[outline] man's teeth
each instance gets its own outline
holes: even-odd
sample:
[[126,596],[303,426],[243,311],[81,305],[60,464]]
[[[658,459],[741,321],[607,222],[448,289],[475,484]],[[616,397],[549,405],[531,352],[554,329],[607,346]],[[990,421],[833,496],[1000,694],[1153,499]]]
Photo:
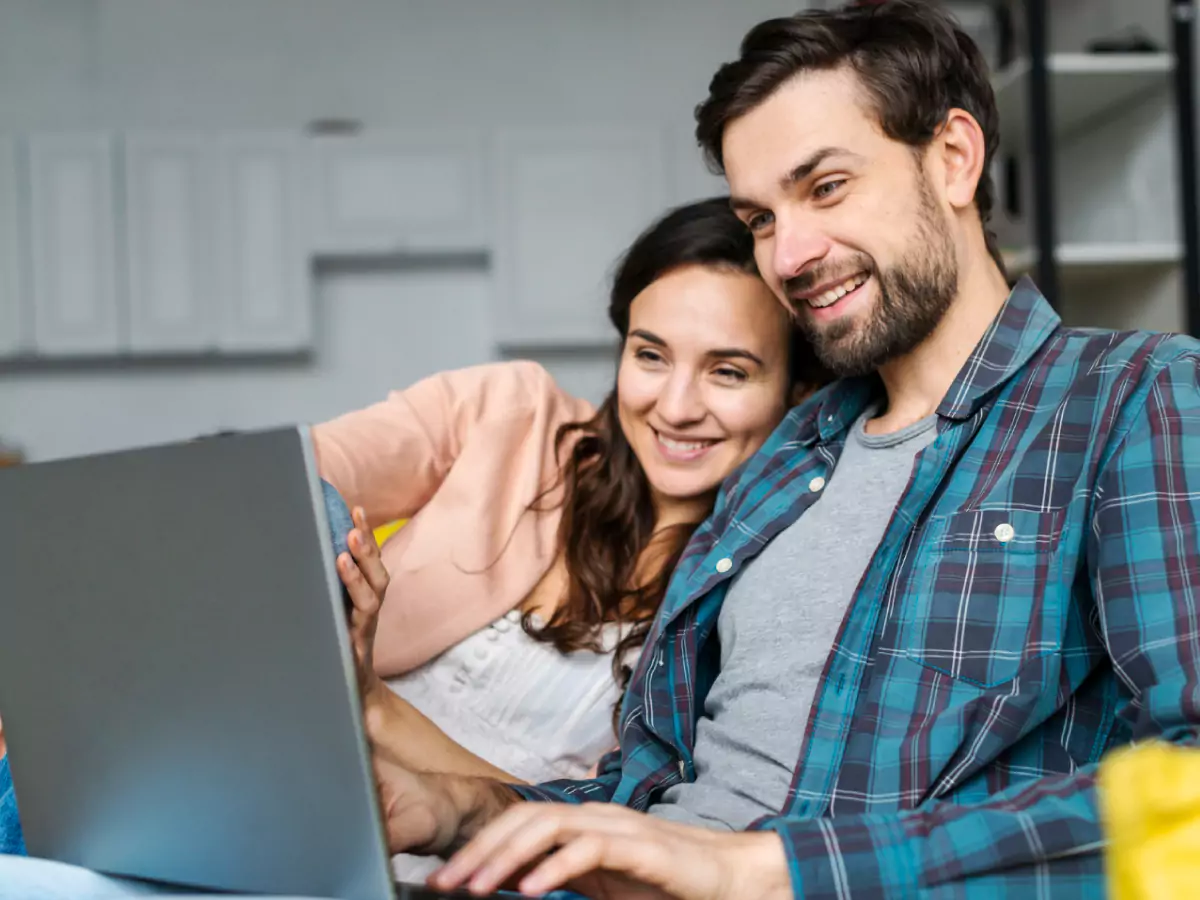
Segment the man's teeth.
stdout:
[[816,308],[822,308],[827,307],[835,303],[847,294],[863,284],[867,279],[867,275],[863,274],[851,278],[818,296],[809,299],[809,305]]
[[710,445],[712,441],[703,441],[689,442],[674,440],[659,434],[658,438],[661,443],[669,449],[683,452],[687,452],[702,449]]

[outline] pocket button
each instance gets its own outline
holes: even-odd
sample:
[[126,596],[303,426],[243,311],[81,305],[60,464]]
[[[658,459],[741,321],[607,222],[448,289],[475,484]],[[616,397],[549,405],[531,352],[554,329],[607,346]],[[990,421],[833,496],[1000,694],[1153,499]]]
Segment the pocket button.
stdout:
[[1011,524],[1007,523],[1002,523],[997,526],[994,532],[996,539],[1002,543],[1006,543],[1012,540],[1015,535],[1015,531]]

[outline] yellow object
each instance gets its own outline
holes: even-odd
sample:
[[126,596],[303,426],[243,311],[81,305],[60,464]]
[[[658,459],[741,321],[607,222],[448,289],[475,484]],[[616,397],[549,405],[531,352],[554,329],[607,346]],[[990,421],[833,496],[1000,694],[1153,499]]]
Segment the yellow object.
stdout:
[[394,534],[402,528],[407,521],[406,519],[401,519],[377,527],[373,532],[376,542],[381,547]]
[[1116,751],[1101,761],[1098,783],[1100,812],[1108,844],[1106,864],[1109,896],[1115,900],[1171,900],[1200,897],[1200,750],[1158,741]]

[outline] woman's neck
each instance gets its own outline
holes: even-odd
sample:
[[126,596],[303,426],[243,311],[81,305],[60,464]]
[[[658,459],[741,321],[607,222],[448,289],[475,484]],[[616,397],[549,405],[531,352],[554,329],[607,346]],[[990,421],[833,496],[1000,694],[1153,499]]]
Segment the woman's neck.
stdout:
[[697,525],[707,517],[712,508],[717,493],[714,491],[708,494],[686,499],[654,497],[655,520],[654,529],[655,534],[669,528],[679,525]]

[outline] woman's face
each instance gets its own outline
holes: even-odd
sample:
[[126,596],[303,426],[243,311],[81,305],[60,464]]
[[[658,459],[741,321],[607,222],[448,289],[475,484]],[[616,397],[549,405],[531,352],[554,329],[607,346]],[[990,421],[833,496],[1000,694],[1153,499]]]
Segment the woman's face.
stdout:
[[620,362],[617,381],[618,411],[622,429],[648,477],[660,516],[671,506],[706,503],[723,480],[762,445],[789,408],[788,350],[791,325],[787,312],[758,277],[694,264],[669,272],[641,292],[631,303],[629,330]]

